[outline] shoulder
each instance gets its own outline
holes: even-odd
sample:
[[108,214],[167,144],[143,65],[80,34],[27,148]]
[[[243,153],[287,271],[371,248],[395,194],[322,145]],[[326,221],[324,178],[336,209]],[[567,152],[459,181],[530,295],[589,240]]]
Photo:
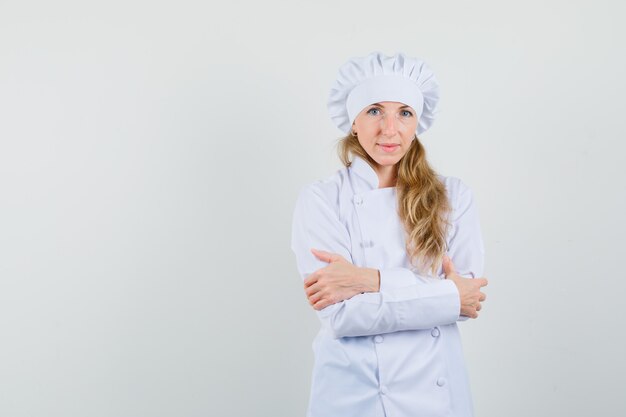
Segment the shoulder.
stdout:
[[294,229],[299,229],[303,227],[312,228],[324,227],[325,230],[331,230],[335,227],[339,228],[342,206],[342,195],[345,195],[345,189],[344,185],[346,181],[344,170],[339,170],[333,175],[325,179],[318,180],[308,183],[300,188],[293,213],[293,225]]
[[459,177],[438,175],[438,177],[445,187],[451,207],[455,210],[461,210],[469,205],[473,202],[473,194],[471,188],[463,181]]
[[329,177],[310,182],[301,187],[298,192],[297,205],[304,204],[321,203],[331,207],[335,207],[339,205],[339,199],[341,192],[343,186],[347,180],[347,168],[342,168]]

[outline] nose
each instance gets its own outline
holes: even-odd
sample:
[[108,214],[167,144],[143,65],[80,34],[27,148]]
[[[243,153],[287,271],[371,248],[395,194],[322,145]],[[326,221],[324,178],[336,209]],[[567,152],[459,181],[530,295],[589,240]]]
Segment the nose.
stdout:
[[397,132],[397,121],[395,117],[391,116],[384,116],[381,121],[382,125],[382,131],[383,135],[388,136],[394,136]]

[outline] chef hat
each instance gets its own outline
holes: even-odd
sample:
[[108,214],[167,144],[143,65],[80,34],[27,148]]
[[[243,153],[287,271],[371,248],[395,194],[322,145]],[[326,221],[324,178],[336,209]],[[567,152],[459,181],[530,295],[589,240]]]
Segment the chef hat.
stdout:
[[438,111],[437,106],[439,98],[439,85],[428,65],[422,59],[406,57],[403,53],[399,53],[394,56],[387,56],[379,52],[374,52],[365,57],[354,57],[340,67],[337,78],[331,89],[328,104],[329,113],[336,126],[347,134],[351,131],[352,124],[357,115],[367,106],[374,103],[385,101],[391,101],[400,102],[410,106],[417,112],[418,124],[416,133],[421,134],[431,126]]

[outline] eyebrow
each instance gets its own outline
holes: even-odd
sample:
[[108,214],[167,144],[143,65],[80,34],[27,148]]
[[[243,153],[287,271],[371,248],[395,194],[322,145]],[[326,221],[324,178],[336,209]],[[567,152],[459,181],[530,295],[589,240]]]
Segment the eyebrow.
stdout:
[[[371,106],[384,107],[381,103],[374,103],[369,106]],[[399,108],[399,109],[410,108],[410,106],[408,105],[404,105],[400,107]]]

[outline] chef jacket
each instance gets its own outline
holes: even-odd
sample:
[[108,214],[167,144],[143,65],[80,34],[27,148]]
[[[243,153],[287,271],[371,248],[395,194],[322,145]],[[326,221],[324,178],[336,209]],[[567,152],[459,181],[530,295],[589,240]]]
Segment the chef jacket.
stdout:
[[[314,363],[307,417],[468,417],[473,415],[473,408],[457,322],[468,318],[460,315],[460,300],[456,284],[446,278],[441,265],[436,276],[421,274],[410,264],[406,251],[404,230],[397,212],[396,187],[379,188],[378,175],[364,159],[355,155],[351,166],[339,170],[329,178],[308,184],[300,190],[293,215],[291,247],[296,256],[297,267],[303,281],[311,273],[329,264],[314,257],[309,249],[314,248],[339,254],[356,266],[380,270],[380,292],[366,292],[316,311],[322,326],[313,343]],[[471,191],[459,178],[437,175],[445,186],[452,208],[446,241],[448,254],[460,275],[470,278],[483,276],[484,248],[477,211]]]

